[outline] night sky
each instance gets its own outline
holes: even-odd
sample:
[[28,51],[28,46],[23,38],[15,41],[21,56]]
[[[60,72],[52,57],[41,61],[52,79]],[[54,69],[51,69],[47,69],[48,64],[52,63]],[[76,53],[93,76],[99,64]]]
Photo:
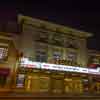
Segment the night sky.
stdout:
[[[23,0],[25,2],[22,2],[22,0],[15,0],[4,0],[1,2],[0,0],[0,19],[1,19],[5,21],[9,19],[9,20],[13,20],[16,19],[17,14],[19,13],[36,18],[38,18],[49,21],[59,24],[65,25],[70,27],[78,29],[89,32],[93,33],[94,35],[90,40],[89,38],[88,44],[88,48],[100,50],[100,44],[99,46],[100,38],[100,5],[99,5],[100,3],[95,1],[95,2],[87,0],[86,2],[82,2],[82,0],[63,0]],[[5,1],[7,2],[4,2]]]

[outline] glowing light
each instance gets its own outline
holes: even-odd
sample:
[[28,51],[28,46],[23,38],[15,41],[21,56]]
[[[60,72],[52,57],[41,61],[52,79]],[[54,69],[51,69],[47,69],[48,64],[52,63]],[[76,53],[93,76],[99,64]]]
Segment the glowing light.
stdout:
[[19,64],[23,67],[36,68],[42,69],[53,70],[61,71],[72,72],[84,73],[91,74],[96,74],[100,75],[100,69],[99,68],[95,69],[89,68],[85,68],[74,66],[60,65],[55,64],[43,63],[30,61],[28,58],[22,58],[21,60],[21,64]]

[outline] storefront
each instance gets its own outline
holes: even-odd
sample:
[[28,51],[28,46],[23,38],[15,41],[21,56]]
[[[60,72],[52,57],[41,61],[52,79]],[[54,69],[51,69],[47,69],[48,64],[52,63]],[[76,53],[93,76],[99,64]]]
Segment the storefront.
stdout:
[[65,72],[55,71],[34,69],[25,69],[27,70],[26,72],[24,67],[24,73],[19,72],[17,75],[16,86],[17,89],[18,87],[21,91],[23,88],[23,91],[37,93],[45,93],[43,92],[50,93],[58,93],[56,94],[69,93],[67,94],[71,93],[75,94],[75,93],[79,94],[80,93],[88,92],[87,87],[88,89],[89,84],[88,86],[88,79],[86,75],[84,79],[82,76],[83,75],[78,74],[78,76],[75,72],[75,74],[69,73],[66,74]]
[[83,93],[83,85],[81,77],[77,76],[73,76],[73,74],[69,76],[66,76],[64,80],[65,84],[65,92],[68,93]]
[[75,94],[92,93],[99,93],[100,91],[100,81],[94,77],[95,75],[99,76],[100,74],[99,69],[85,68],[73,66],[61,65],[45,63],[37,62],[33,62],[28,59],[28,58],[25,58],[21,59],[20,65],[17,70],[16,79],[16,88],[25,92],[38,93],[45,93],[62,94],[64,93],[69,94]]
[[0,68],[0,89],[3,89],[7,87],[8,80],[10,73],[10,69],[6,68]]
[[64,84],[63,83],[64,76],[62,73],[62,75],[58,73],[52,72],[48,70],[33,69],[27,68],[21,68],[19,72],[18,70],[16,81],[16,88],[22,91],[22,90],[26,92],[39,93],[46,93],[44,92],[49,93],[63,93]]
[[42,93],[47,92],[49,92],[50,86],[50,78],[48,74],[44,73],[40,74],[42,73],[40,71],[36,71],[38,72],[34,72],[30,74],[32,75],[28,74],[26,80],[25,79],[26,83],[25,81],[26,85],[25,83],[26,86],[25,87],[26,91],[37,93],[39,93],[44,92]]
[[[22,91],[34,93],[43,93],[51,91],[50,90],[50,84],[51,80],[50,73],[49,71],[44,71],[43,69],[43,71],[39,69],[35,68],[33,68],[26,66],[27,67],[22,67],[18,69],[16,77],[17,77],[16,80],[16,89],[20,91]],[[36,67],[35,65],[34,67]]]

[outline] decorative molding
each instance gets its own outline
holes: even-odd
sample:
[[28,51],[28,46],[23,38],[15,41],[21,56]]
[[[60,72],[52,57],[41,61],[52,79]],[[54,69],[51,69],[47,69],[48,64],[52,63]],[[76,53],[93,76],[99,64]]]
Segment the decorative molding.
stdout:
[[58,33],[63,33],[72,35],[86,38],[89,37],[93,36],[92,35],[91,33],[87,32],[80,31],[75,29],[71,28],[61,25],[55,24],[50,22],[44,21],[30,17],[21,15],[18,15],[19,24],[21,21],[22,20],[24,19],[25,20],[25,24],[30,24],[34,26],[42,28],[41,27],[42,23],[44,27],[45,26],[46,29],[52,31],[56,32],[58,28],[59,30],[60,28],[60,32]]

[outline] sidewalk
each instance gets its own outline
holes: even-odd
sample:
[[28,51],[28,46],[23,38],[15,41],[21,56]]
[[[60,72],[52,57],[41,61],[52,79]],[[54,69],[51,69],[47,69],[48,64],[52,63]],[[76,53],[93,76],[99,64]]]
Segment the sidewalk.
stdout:
[[100,100],[100,95],[95,95],[97,94],[93,95],[86,94],[84,95],[77,95],[63,94],[62,95],[56,94],[40,94],[26,93],[14,93],[16,92],[10,93],[10,92],[7,94],[5,94],[1,95],[0,93],[0,100]]

